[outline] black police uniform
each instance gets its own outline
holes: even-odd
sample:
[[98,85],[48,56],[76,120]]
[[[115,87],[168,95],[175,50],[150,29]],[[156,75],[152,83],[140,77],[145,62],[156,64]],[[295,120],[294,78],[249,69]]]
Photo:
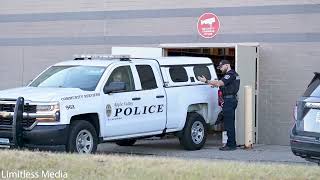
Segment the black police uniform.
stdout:
[[223,107],[224,121],[224,127],[227,132],[228,139],[227,142],[226,146],[234,148],[236,147],[235,132],[235,110],[237,106],[238,102],[237,97],[237,93],[239,89],[240,83],[240,77],[237,72],[233,70],[229,70],[224,76],[221,80],[224,82],[224,86],[220,86],[223,94],[224,103]]

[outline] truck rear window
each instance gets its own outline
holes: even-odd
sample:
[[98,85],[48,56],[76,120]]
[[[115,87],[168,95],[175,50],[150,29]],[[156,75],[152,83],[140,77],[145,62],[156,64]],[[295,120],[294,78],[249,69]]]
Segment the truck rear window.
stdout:
[[320,74],[316,72],[314,77],[311,81],[303,95],[305,97],[313,96],[317,96],[320,97]]
[[194,73],[196,77],[201,76],[207,77],[205,78],[209,80],[211,79],[211,75],[208,67],[204,65],[196,65],[193,69]]
[[170,67],[169,70],[170,75],[173,82],[187,82],[188,80],[188,76],[186,71],[184,67],[182,66],[172,66],[174,67]]
[[136,66],[140,80],[142,88],[142,89],[146,90],[150,89],[154,89],[158,87],[157,86],[154,74],[152,69],[151,66],[147,65],[136,65]]

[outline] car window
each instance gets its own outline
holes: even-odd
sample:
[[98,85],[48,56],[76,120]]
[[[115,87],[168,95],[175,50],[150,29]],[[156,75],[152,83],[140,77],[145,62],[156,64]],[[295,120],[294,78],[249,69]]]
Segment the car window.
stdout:
[[107,86],[112,82],[124,82],[126,85],[126,91],[131,91],[135,90],[134,80],[132,74],[132,72],[130,66],[120,66],[113,70],[113,71],[109,77],[107,82],[105,86]]
[[194,66],[193,70],[196,77],[204,75],[203,76],[210,80],[211,79],[211,75],[208,67],[204,65],[198,65]]
[[28,86],[35,87],[43,87],[64,88],[77,88],[88,91],[94,91],[103,74],[105,70],[105,67],[83,66],[52,66],[44,72]]
[[174,66],[169,68],[169,73],[171,78],[173,82],[187,82],[188,80],[188,76],[186,70],[183,66]]
[[149,65],[136,65],[136,66],[140,80],[142,89],[145,90],[149,89],[153,89],[157,88],[156,80],[154,74],[154,73],[151,66]]

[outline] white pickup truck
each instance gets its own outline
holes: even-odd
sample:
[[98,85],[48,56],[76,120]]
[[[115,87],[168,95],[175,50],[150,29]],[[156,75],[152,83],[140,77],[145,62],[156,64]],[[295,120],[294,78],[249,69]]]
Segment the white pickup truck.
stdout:
[[162,136],[169,133],[176,135],[185,149],[190,150],[197,150],[202,148],[206,140],[209,125],[214,124],[221,109],[218,100],[218,89],[209,86],[197,80],[196,76],[203,75],[208,79],[217,79],[213,64],[209,58],[189,57],[162,57],[154,59],[140,58],[131,58],[127,56],[93,55],[80,55],[71,60],[55,64],[44,71],[28,85],[24,87],[0,91],[0,145],[20,147],[31,145],[65,145],[67,152],[94,153],[99,143],[108,142],[114,142],[121,146],[132,146],[138,139],[155,136]]

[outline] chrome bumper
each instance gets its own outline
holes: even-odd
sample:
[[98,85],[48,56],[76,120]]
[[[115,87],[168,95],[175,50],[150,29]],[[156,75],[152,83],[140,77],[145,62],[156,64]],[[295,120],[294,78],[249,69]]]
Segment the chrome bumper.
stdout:
[[[55,112],[47,112],[35,113],[31,113],[23,112],[23,118],[55,118],[56,116]],[[1,113],[0,111],[0,117],[7,118],[13,118],[14,116],[14,112],[6,112],[2,111]]]

